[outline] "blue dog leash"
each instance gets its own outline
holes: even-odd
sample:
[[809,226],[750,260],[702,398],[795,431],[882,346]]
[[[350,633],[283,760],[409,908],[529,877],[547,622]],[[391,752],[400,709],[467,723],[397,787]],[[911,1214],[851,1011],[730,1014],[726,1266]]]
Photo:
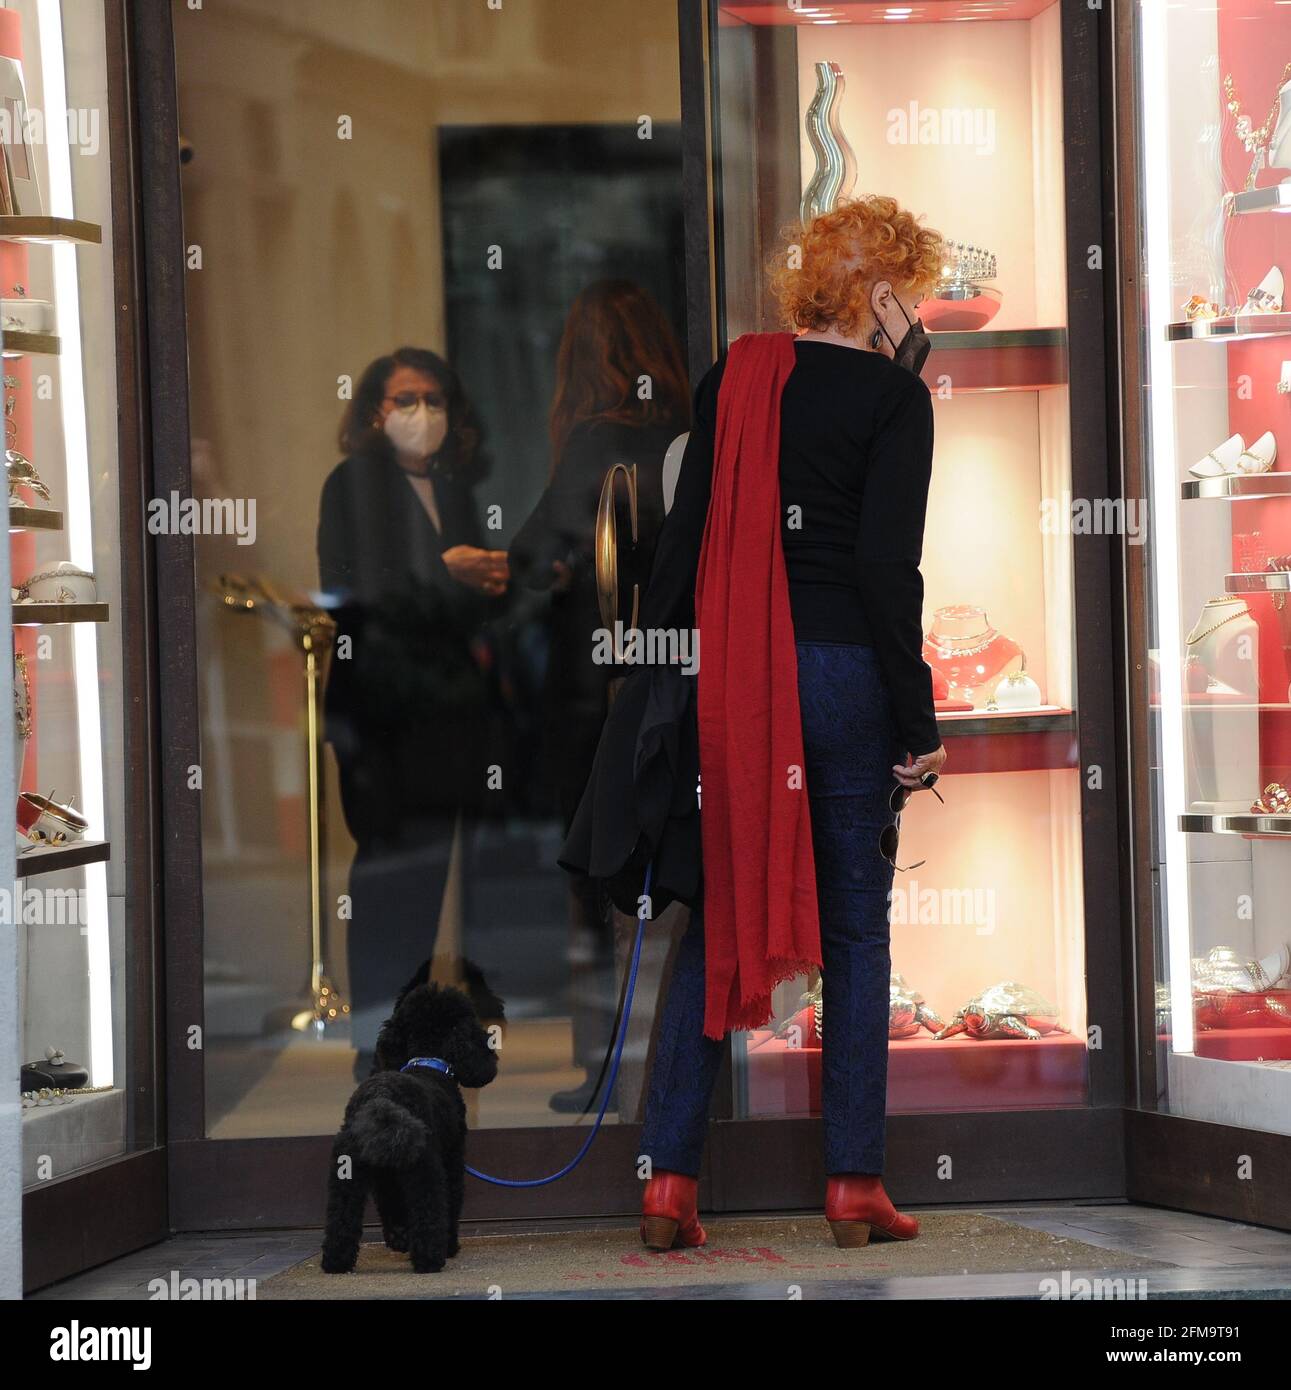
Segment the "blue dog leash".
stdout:
[[[646,909],[644,905],[638,912],[638,926],[629,971],[623,1014],[614,1046],[613,1060],[595,1121],[582,1146],[569,1163],[551,1175],[535,1179],[513,1180],[486,1174],[465,1164],[465,1171],[475,1178],[499,1186],[513,1188],[531,1188],[550,1184],[562,1178],[575,1169],[587,1154],[599,1131],[616,1081],[630,1017],[646,921]],[[642,895],[648,902],[653,868],[652,862],[646,870]]]

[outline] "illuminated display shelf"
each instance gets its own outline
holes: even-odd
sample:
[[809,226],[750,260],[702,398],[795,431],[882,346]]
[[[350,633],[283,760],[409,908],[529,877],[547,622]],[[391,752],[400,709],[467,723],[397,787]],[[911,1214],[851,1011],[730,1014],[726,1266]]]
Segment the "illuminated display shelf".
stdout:
[[106,602],[88,603],[59,603],[15,604],[12,609],[13,615],[12,622],[15,627],[53,625],[75,623],[101,623],[109,621],[109,608]]
[[5,215],[0,217],[0,240],[39,244],[102,244],[102,230],[99,224],[65,217]]
[[19,879],[108,861],[111,856],[111,847],[107,841],[81,840],[67,845],[53,846],[37,846],[18,853],[16,861],[16,872]]
[[1036,391],[1060,387],[1068,383],[1068,337],[1065,328],[1048,327],[1020,329],[944,332],[928,331],[932,350],[921,374],[931,391],[938,392],[942,378],[948,378],[955,393],[975,393],[995,391]]
[[1068,338],[1064,328],[1031,328],[993,331],[989,329],[957,332],[928,332],[933,347],[922,374],[930,389],[937,391],[940,377],[949,379],[955,392],[1028,391],[1051,389],[1068,383]]
[[1186,833],[1229,834],[1252,838],[1278,839],[1291,837],[1291,816],[1262,815],[1247,813],[1225,814],[1203,813],[1185,813],[1178,817],[1179,829]]
[[64,529],[63,513],[57,510],[10,503],[9,511],[9,530],[11,534],[21,532],[38,530],[47,531],[60,531]]
[[3,356],[8,359],[30,354],[47,355],[59,355],[61,350],[60,341],[57,335],[46,333],[22,331],[5,331],[3,335]]
[[1224,592],[1234,594],[1263,593],[1284,593],[1291,590],[1291,571],[1258,571],[1228,574],[1224,578]]
[[989,712],[982,710],[937,713],[938,727],[950,755],[945,775],[1055,770],[1077,766],[1076,716],[1071,709],[1048,707],[1039,710],[1012,712]]
[[1181,500],[1225,499],[1230,500],[1249,500],[1291,496],[1291,472],[1271,472],[1257,475],[1228,474],[1218,477],[1185,480],[1181,486]]
[[1269,211],[1282,213],[1291,212],[1291,180],[1286,180],[1278,184],[1262,188],[1247,190],[1231,195],[1228,204],[1232,214],[1238,215]]
[[1291,334],[1291,312],[1282,311],[1273,313],[1254,313],[1203,319],[1169,322],[1165,328],[1166,340],[1170,342],[1251,340]]
[[1075,716],[1073,710],[1057,707],[1047,707],[1039,710],[1014,712],[977,710],[937,713],[938,725],[946,736],[960,737],[1017,733],[1072,732],[1075,728]]

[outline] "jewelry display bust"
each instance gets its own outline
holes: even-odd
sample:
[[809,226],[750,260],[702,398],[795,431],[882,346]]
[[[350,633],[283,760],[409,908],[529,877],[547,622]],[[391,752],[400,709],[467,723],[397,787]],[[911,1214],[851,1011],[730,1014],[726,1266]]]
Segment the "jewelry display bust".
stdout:
[[1215,813],[1248,809],[1251,786],[1259,782],[1258,627],[1243,600],[1229,594],[1208,599],[1185,641],[1185,672],[1187,783],[1193,809]]
[[923,645],[923,656],[933,670],[946,680],[950,698],[966,701],[975,708],[985,708],[1002,678],[1022,669],[1024,662],[1022,647],[992,627],[983,608],[972,605],[957,605],[937,609]]

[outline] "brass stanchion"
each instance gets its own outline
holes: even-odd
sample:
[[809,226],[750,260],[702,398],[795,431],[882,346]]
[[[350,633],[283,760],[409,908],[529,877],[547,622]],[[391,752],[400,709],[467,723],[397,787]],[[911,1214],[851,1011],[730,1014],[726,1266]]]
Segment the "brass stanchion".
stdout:
[[311,955],[307,1003],[291,1017],[291,1028],[323,1037],[327,1029],[348,1021],[350,1010],[326,972],[322,908],[322,859],[325,836],[320,717],[322,681],[335,638],[335,623],[329,614],[302,596],[285,596],[265,578],[221,575],[215,585],[224,605],[235,612],[259,612],[285,626],[303,655],[306,703],[308,848]]

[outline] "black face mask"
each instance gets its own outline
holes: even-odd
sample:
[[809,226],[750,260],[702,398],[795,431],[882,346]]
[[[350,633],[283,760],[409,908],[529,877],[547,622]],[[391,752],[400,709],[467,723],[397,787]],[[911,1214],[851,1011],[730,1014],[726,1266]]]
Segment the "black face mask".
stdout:
[[[879,328],[893,347],[893,361],[918,376],[931,350],[931,343],[920,318],[911,321],[903,306],[894,296],[895,301],[910,327],[899,344],[894,343],[885,326],[880,323]],[[877,336],[874,341],[877,346]]]

